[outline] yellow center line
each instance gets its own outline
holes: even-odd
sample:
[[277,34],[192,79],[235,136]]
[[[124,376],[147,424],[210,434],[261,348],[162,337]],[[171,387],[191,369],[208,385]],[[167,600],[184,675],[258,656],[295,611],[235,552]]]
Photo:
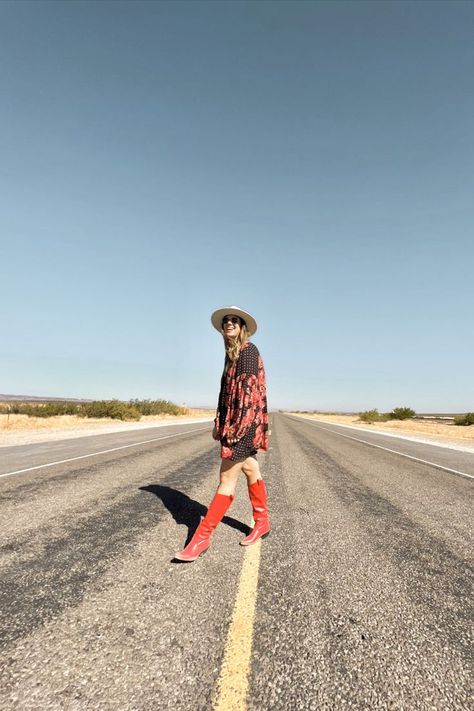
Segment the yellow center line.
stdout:
[[212,711],[244,711],[247,707],[247,698],[252,647],[253,630],[255,614],[257,590],[261,545],[261,539],[255,544],[245,548],[244,559],[233,614],[228,634],[220,676],[217,685],[217,699]]

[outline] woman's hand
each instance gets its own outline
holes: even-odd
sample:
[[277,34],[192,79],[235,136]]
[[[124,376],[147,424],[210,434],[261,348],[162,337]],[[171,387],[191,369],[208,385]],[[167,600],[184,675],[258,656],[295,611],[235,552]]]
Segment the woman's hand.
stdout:
[[218,439],[217,433],[217,429],[215,425],[214,426],[212,434],[213,439],[216,440]]

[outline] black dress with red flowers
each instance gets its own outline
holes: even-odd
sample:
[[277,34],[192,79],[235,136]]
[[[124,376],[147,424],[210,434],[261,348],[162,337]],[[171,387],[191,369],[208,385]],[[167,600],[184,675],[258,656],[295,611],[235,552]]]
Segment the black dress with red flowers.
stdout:
[[[216,428],[216,437],[221,443],[221,457],[233,461],[238,461],[257,454],[258,450],[266,451],[268,447],[268,420],[265,373],[262,359],[256,346],[248,340],[242,347],[238,358],[233,364],[226,358],[222,379],[216,416],[214,423]],[[236,444],[229,444],[228,439],[237,439]]]

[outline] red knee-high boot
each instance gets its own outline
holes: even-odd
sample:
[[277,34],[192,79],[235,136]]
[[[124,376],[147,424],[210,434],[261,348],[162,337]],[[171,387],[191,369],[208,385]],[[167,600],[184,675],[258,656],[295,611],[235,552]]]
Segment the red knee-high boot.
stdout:
[[233,495],[225,495],[217,493],[213,499],[204,518],[198,526],[189,544],[181,551],[175,554],[174,558],[184,562],[191,562],[197,559],[210,546],[212,533],[220,522],[234,499]]
[[268,516],[267,501],[267,495],[264,480],[260,479],[248,486],[249,495],[253,510],[253,516],[255,523],[253,530],[247,537],[240,541],[240,545],[251,545],[255,543],[261,538],[266,538],[271,530]]

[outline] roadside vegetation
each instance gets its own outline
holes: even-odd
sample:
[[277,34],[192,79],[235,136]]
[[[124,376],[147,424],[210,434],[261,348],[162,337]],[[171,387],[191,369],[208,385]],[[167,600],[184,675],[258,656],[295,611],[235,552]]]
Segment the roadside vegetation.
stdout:
[[163,400],[143,400],[133,399],[129,401],[114,399],[88,402],[52,401],[29,402],[13,401],[0,403],[0,414],[22,415],[45,418],[61,415],[73,415],[83,418],[108,418],[122,420],[140,420],[142,416],[159,415],[184,415],[189,414],[188,408],[179,406],[169,401]]
[[[416,412],[412,409],[408,407],[397,407],[389,413],[379,413],[376,408],[359,413],[359,420],[366,423],[384,422],[392,420],[408,420],[416,417]],[[474,424],[474,412],[470,412],[463,415],[459,415],[454,418],[454,424],[460,426],[469,426]]]
[[474,423],[474,413],[469,413],[465,415],[461,413],[428,413],[418,414],[405,420],[391,419],[391,413],[381,413],[374,408],[363,413],[359,412],[314,410],[296,413],[295,410],[286,414],[298,414],[302,417],[338,425],[343,425],[363,429],[376,428],[380,431],[433,438],[433,441],[453,441],[465,443],[470,451],[474,446],[474,426],[467,426]]
[[454,424],[460,426],[467,426],[474,425],[474,412],[470,412],[463,415],[457,416],[454,420]]
[[[417,415],[415,410],[406,406],[394,408],[391,412],[382,413],[376,408],[357,413],[339,412],[326,412],[315,410],[292,410],[294,414],[310,415],[315,416],[319,414],[325,416],[347,418],[351,416],[359,418],[351,421],[355,422],[362,422],[366,424],[383,423],[393,421],[415,421],[424,422],[431,419],[425,415]],[[474,411],[456,416],[450,416],[443,419],[450,419],[452,424],[459,426],[467,426],[474,425]],[[433,415],[432,421],[437,420],[437,416]],[[280,412],[285,412],[281,409]]]
[[406,407],[398,407],[387,413],[379,413],[376,408],[359,413],[359,419],[365,423],[384,422],[391,420],[404,420],[411,419],[416,416],[416,412],[412,408]]

